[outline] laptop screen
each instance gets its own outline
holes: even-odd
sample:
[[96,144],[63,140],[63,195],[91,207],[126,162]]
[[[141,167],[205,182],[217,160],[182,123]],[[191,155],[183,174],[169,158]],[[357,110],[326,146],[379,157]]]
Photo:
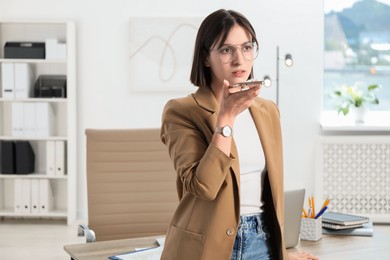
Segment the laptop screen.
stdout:
[[284,235],[286,249],[287,248],[295,247],[298,244],[300,231],[301,219],[302,210],[304,202],[305,193],[305,189],[300,189],[296,190],[284,191]]

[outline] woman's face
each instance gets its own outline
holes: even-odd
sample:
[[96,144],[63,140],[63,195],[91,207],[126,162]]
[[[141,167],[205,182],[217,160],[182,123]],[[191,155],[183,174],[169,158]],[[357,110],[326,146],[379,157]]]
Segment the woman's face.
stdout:
[[251,72],[253,64],[253,60],[249,60],[244,57],[244,55],[249,56],[250,49],[252,45],[252,36],[239,25],[235,25],[229,32],[225,41],[222,46],[223,47],[217,48],[221,44],[217,43],[211,51],[206,61],[206,66],[210,67],[212,79],[211,82],[212,88],[221,87],[224,79],[228,80],[231,85],[247,80]]

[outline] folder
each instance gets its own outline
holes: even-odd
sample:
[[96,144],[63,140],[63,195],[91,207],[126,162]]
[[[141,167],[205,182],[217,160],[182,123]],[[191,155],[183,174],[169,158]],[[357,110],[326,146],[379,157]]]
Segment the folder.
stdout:
[[66,174],[66,165],[65,158],[66,160],[65,154],[66,148],[65,141],[55,141],[55,167],[56,173],[54,174],[61,176]]
[[32,70],[30,65],[26,63],[17,63],[15,64],[14,65],[14,98],[17,99],[23,99],[28,98],[33,96],[32,93],[33,79],[32,74]]
[[39,202],[40,198],[39,197],[40,193],[39,189],[40,189],[39,181],[41,181],[38,179],[32,179],[30,180],[31,184],[31,213],[34,214],[39,214]]
[[23,136],[23,132],[24,126],[23,128],[24,122],[24,105],[25,104],[16,102],[17,103],[12,103],[12,136]]
[[21,214],[23,205],[22,196],[23,189],[22,182],[24,180],[20,179],[15,179],[14,182],[14,212],[18,214]]
[[1,66],[2,72],[1,70],[2,80],[2,97],[5,99],[14,99],[14,64],[12,63],[2,63]]
[[4,141],[0,141],[0,169],[0,173],[5,174],[14,174],[16,170],[15,167],[15,145],[13,141],[2,140]]
[[40,191],[39,198],[39,210],[40,214],[45,214],[49,213],[53,206],[53,198],[52,191],[50,183],[51,182],[47,179],[39,179],[39,193]]
[[55,174],[55,141],[47,141],[46,144],[46,174],[50,176],[54,176]]
[[30,214],[31,212],[31,201],[30,197],[31,189],[31,183],[30,179],[21,179],[22,183],[22,193],[21,191],[22,198],[22,208],[21,213],[26,214]]

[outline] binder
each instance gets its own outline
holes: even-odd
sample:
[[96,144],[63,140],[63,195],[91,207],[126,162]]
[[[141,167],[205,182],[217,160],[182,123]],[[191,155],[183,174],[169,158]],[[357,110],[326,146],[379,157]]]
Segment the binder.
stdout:
[[52,108],[49,103],[41,102],[33,103],[25,102],[13,102],[12,105],[12,136],[42,137],[51,136],[53,135],[53,123],[54,113]]
[[66,166],[65,159],[65,152],[66,148],[65,143],[64,141],[55,141],[55,167],[56,175],[63,176],[61,175],[65,175],[66,171],[65,166]]
[[22,199],[22,208],[21,212],[24,214],[30,214],[31,212],[31,201],[30,197],[31,189],[31,183],[30,179],[21,179],[22,183],[22,193],[21,191]]
[[35,116],[36,136],[52,136],[53,134],[53,119],[54,115],[53,110],[50,104],[42,102],[37,102],[39,103],[35,103]]
[[32,84],[33,86],[32,70],[30,65],[26,63],[17,63],[15,64],[14,65],[14,98],[16,99],[20,98],[18,99],[28,98],[32,96]]
[[46,214],[50,212],[53,206],[53,198],[52,191],[50,183],[51,182],[47,179],[39,179],[39,193],[40,191],[39,198],[39,213],[42,214]]
[[15,167],[15,145],[13,141],[9,141],[3,140],[1,141],[0,142],[0,154],[1,158],[0,163],[0,173],[5,174],[14,174],[16,170]]
[[40,190],[39,192],[40,187],[39,183],[39,179],[32,179],[30,180],[31,184],[31,213],[34,214],[39,214],[39,203],[40,197],[39,199]]
[[55,141],[47,141],[46,144],[46,174],[50,176],[54,176],[55,174]]
[[23,205],[22,196],[23,189],[22,182],[24,180],[20,179],[15,179],[14,182],[14,212],[18,214],[21,214]]
[[3,63],[1,64],[2,74],[1,72],[2,78],[2,97],[5,99],[14,99],[14,64],[10,63]]
[[15,144],[15,153],[16,173],[19,174],[26,174],[33,173],[35,169],[35,155],[30,143],[27,141],[16,141]]
[[23,136],[36,136],[36,107],[34,103],[23,103]]
[[12,104],[12,136],[23,136],[24,124],[24,105],[23,103],[15,102],[13,103]]

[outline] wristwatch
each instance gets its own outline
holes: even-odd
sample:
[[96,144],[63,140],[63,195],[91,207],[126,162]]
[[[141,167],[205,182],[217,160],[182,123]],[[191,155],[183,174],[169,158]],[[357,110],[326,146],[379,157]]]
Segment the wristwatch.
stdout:
[[222,127],[218,127],[218,125],[215,129],[215,133],[221,134],[221,135],[225,137],[229,137],[233,135],[233,129],[228,125],[226,125]]

